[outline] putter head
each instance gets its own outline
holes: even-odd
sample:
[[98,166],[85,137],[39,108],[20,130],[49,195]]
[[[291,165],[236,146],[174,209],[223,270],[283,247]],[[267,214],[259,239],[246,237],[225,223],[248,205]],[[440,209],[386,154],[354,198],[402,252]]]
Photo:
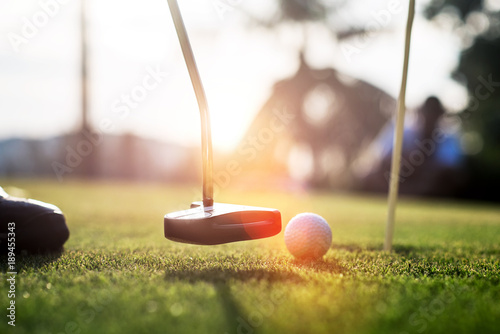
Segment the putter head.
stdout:
[[229,204],[215,203],[210,207],[204,207],[202,202],[193,202],[190,209],[166,214],[164,218],[164,232],[166,238],[174,241],[193,244],[206,245],[211,245],[264,238],[276,235],[281,231],[281,216],[279,211],[275,209]]

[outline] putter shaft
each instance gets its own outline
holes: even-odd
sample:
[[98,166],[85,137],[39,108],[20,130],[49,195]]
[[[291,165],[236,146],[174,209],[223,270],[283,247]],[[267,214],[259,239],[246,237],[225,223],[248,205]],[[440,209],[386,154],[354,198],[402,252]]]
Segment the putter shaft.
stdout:
[[213,206],[213,158],[210,121],[208,105],[205,92],[200,77],[189,40],[178,5],[177,0],[167,0],[180,44],[197,100],[201,118],[202,146],[203,176],[203,206],[208,207]]

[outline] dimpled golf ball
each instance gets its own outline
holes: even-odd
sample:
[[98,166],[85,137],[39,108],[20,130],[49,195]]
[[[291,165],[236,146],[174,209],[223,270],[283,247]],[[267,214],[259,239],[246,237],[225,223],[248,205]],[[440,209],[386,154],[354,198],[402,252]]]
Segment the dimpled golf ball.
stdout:
[[330,227],[324,218],[314,213],[301,213],[292,218],[287,225],[284,233],[285,243],[287,248],[293,256],[299,259],[318,259],[325,255],[330,247],[332,239],[332,233]]

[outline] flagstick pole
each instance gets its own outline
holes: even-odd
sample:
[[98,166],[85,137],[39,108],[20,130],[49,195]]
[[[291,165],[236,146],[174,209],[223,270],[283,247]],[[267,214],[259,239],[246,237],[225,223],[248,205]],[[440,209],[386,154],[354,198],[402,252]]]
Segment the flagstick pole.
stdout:
[[394,137],[391,168],[390,179],[390,184],[388,202],[388,210],[386,232],[384,246],[384,251],[391,251],[395,221],[395,214],[398,196],[399,180],[403,138],[406,103],[405,103],[408,69],[410,46],[412,26],[415,12],[415,0],[410,0],[408,17],[407,21],[405,42],[404,61],[401,86],[398,102],[398,107],[396,121],[396,125]]

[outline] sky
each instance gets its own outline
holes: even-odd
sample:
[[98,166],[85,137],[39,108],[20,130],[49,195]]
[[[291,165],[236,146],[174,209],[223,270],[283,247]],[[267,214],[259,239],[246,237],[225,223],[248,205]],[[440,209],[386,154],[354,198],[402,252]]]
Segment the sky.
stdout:
[[[199,144],[200,119],[195,98],[168,8],[166,0],[87,0],[91,123],[97,131],[108,133],[132,133],[185,146]],[[45,138],[76,130],[80,121],[80,0],[1,0],[0,5],[0,139],[12,137]],[[293,74],[297,70],[301,30],[295,25],[284,25],[272,31],[264,28],[249,28],[247,12],[258,18],[268,18],[276,7],[276,1],[252,0],[178,0],[208,99],[212,122],[214,147],[225,152],[234,148],[245,132],[250,122],[269,96],[274,83]],[[353,39],[340,44],[331,38],[322,24],[309,24],[306,59],[314,67],[334,67],[347,74],[370,82],[396,98],[399,92],[403,54],[404,33],[408,1],[386,0],[353,0],[339,15],[339,22],[356,22],[361,27],[382,26],[383,32],[368,36],[365,40]],[[430,94],[438,95],[450,110],[460,110],[467,102],[465,90],[451,79],[449,74],[456,66],[461,45],[457,37],[427,21],[421,16],[422,6],[429,1],[417,1],[417,15],[414,23],[407,94],[407,107],[414,108]]]

